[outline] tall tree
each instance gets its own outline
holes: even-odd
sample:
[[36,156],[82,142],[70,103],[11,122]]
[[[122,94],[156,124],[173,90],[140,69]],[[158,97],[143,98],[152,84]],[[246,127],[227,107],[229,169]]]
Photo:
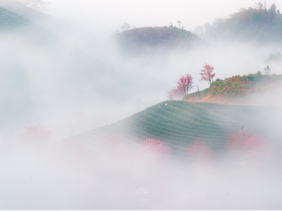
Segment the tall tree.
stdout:
[[177,83],[178,84],[177,89],[182,92],[185,96],[188,95],[189,90],[193,88],[193,77],[189,74],[188,74],[185,76],[180,77]]
[[214,69],[214,67],[210,65],[206,64],[205,64],[203,68],[200,72],[201,77],[201,81],[207,81],[211,84],[213,77],[214,79],[215,73],[213,73]]

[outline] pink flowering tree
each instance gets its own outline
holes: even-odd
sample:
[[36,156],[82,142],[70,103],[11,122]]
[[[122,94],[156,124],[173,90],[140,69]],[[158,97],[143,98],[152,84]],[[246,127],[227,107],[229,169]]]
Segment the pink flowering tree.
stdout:
[[160,139],[148,139],[150,138],[143,140],[143,149],[146,151],[156,153],[159,155],[167,155],[171,152],[171,148],[164,143],[165,142],[158,140]]
[[200,72],[201,77],[201,81],[207,81],[211,84],[213,77],[214,79],[215,73],[213,73],[214,69],[214,67],[210,65],[206,64],[205,64],[203,68]]
[[189,145],[186,149],[187,154],[193,158],[196,159],[208,159],[216,157],[213,151],[210,146],[208,146],[206,142],[203,139],[202,142],[199,138],[195,138],[194,143],[194,144]]
[[169,100],[182,100],[184,96],[182,92],[180,90],[176,89],[171,89],[173,90],[168,91],[168,96]]
[[189,90],[193,88],[193,77],[189,74],[188,74],[185,76],[180,77],[177,83],[178,84],[177,88],[179,92],[180,91],[185,96],[187,96],[189,91]]
[[36,126],[29,126],[25,127],[26,130],[24,134],[23,133],[23,138],[29,140],[46,141],[49,137],[51,133],[46,129],[40,126],[40,124]]

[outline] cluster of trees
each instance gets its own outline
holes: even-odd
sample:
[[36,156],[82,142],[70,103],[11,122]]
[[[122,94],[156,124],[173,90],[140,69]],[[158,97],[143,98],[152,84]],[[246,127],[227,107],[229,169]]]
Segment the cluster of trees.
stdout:
[[[171,100],[177,100],[180,98],[182,98],[188,95],[189,91],[193,88],[193,77],[189,74],[185,75],[187,76],[183,76],[178,79],[177,84],[177,88],[171,89],[173,90],[168,91],[168,98]],[[214,67],[208,64],[205,64],[203,68],[200,72],[201,77],[201,81],[207,81],[211,85],[213,79],[215,75],[214,71]]]
[[243,8],[238,12],[230,14],[228,18],[219,18],[215,20],[213,24],[206,23],[203,27],[199,26],[200,27],[195,28],[194,33],[210,42],[215,42],[219,40],[232,40],[261,43],[272,42],[281,42],[282,36],[282,14],[277,9],[275,4],[273,4],[267,9],[266,5],[260,2],[253,7],[249,7],[248,9]]

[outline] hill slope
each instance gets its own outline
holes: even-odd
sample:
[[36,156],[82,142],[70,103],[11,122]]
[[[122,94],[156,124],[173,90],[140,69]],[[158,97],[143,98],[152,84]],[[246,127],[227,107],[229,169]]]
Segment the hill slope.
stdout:
[[185,147],[192,143],[196,137],[205,140],[214,150],[218,151],[222,150],[227,142],[226,135],[233,131],[237,131],[243,126],[248,131],[264,133],[267,138],[273,138],[275,133],[268,130],[269,123],[274,121],[275,114],[277,114],[277,109],[263,107],[245,106],[222,105],[203,103],[189,103],[181,101],[166,101],[148,108],[123,120],[109,126],[105,126],[88,132],[82,135],[71,138],[74,140],[84,139],[93,140],[105,137],[110,138],[117,137],[140,141],[149,138],[157,138],[164,141],[177,151],[183,151]]
[[263,75],[260,71],[254,74],[250,74],[242,76],[238,75],[227,78],[223,80],[217,79],[216,81],[212,82],[210,88],[190,94],[185,98],[186,101],[191,102],[201,102],[230,104],[245,105],[259,105],[263,106],[278,105],[278,104],[282,106],[282,102],[279,102],[279,98],[277,101],[277,96],[280,96],[282,92],[282,75]]
[[50,44],[55,41],[56,38],[54,34],[49,31],[44,29],[31,21],[28,19],[16,13],[0,7],[0,35],[6,35],[11,38],[11,34],[14,38],[16,37],[21,39],[25,39],[33,43],[38,44]]
[[250,7],[247,9],[243,8],[239,11],[230,15],[228,18],[219,18],[214,21],[213,25],[207,24],[205,25],[204,30],[200,28],[195,29],[201,34],[200,36],[206,39],[210,42],[225,41],[240,41],[261,44],[278,43],[282,44],[282,15],[275,5],[274,3],[269,9],[263,8],[262,4],[258,4],[257,7]]

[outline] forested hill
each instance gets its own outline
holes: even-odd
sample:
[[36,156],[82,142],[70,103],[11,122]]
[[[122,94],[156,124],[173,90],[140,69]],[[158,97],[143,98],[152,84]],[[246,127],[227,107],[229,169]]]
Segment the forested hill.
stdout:
[[124,31],[115,35],[114,38],[117,42],[119,46],[123,51],[131,53],[146,53],[150,50],[162,49],[163,50],[169,50],[177,48],[185,49],[189,49],[195,46],[205,46],[208,44],[197,36],[190,32],[184,29],[171,26],[169,27],[152,27],[136,28]]
[[277,10],[275,3],[273,4],[267,9],[262,3],[258,3],[256,7],[243,8],[239,11],[230,15],[228,18],[220,18],[216,19],[212,25],[208,24],[205,25],[204,28],[200,27],[196,27],[195,31],[198,35],[205,39],[209,42],[214,43],[221,41],[238,41],[258,43],[263,44],[274,43],[278,43],[282,44],[282,16],[278,8]]

